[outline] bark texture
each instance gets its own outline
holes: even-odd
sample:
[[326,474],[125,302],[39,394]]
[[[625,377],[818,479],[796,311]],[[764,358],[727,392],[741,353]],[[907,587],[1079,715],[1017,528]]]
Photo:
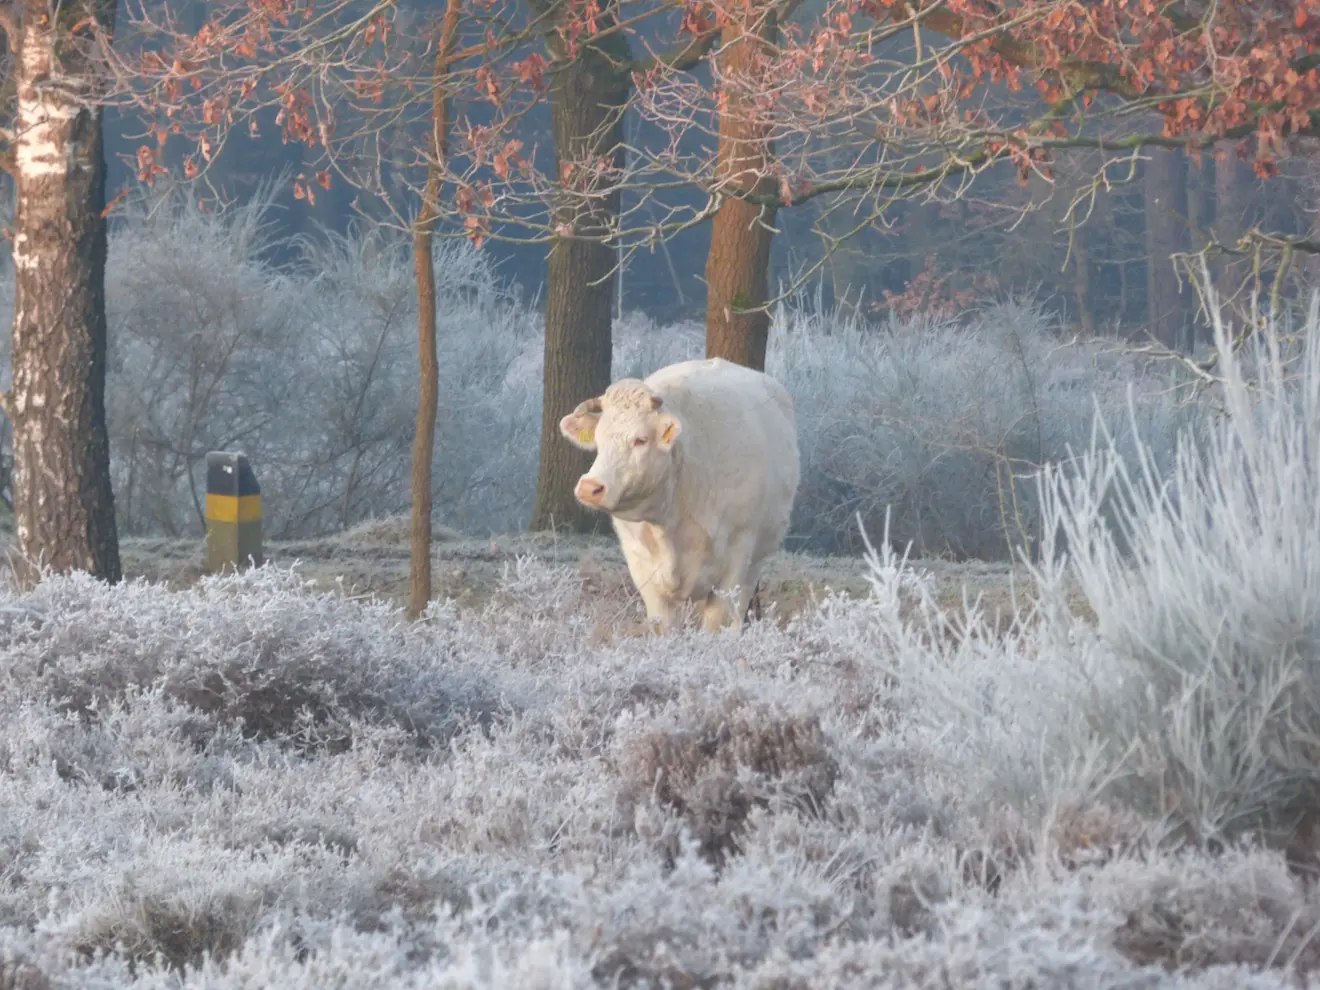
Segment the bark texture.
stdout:
[[[1231,248],[1255,224],[1254,207],[1256,180],[1251,166],[1237,156],[1234,142],[1221,142],[1215,149],[1215,235],[1219,243]],[[1229,256],[1222,256],[1214,260],[1212,272],[1221,295],[1227,298],[1236,294],[1250,269],[1250,264]]]
[[1192,311],[1193,299],[1190,286],[1181,291],[1170,255],[1188,250],[1186,165],[1184,152],[1165,149],[1151,149],[1151,161],[1146,163],[1144,179],[1147,270],[1147,328],[1154,338],[1170,348],[1178,348],[1184,339],[1184,330]]
[[[607,524],[605,516],[582,508],[573,496],[574,485],[591,463],[591,456],[562,440],[557,422],[583,400],[602,394],[610,383],[612,356],[612,311],[616,258],[612,244],[563,236],[553,243],[548,258],[541,442],[537,490],[530,526],[533,530],[562,529],[587,532]],[[562,164],[590,157],[612,159],[615,168],[623,168],[622,113],[631,93],[630,55],[621,33],[602,40],[599,47],[585,47],[574,60],[560,61],[551,78],[551,110],[557,174],[562,174]],[[590,185],[579,194],[567,194],[556,211],[556,223],[570,225],[578,234],[599,235],[612,229],[620,209],[618,192],[591,195]],[[610,7],[600,28],[606,30],[615,23],[615,12]],[[557,61],[563,57],[551,39],[551,52]]]
[[[714,217],[707,266],[706,357],[719,357],[758,370],[764,370],[770,320],[769,312],[763,308],[769,295],[769,267],[776,208],[733,196],[724,199]],[[773,197],[778,191],[769,169],[774,149],[763,126],[750,113],[750,101],[743,95],[747,87],[734,84],[723,88],[724,108],[720,116],[716,167],[719,180],[728,190]],[[778,31],[774,8],[749,4],[745,18],[724,27],[719,63],[725,77],[756,76],[763,40],[773,40]]]
[[[424,612],[431,598],[432,574],[431,545],[433,507],[432,470],[439,387],[436,330],[436,299],[432,245],[435,210],[422,208],[430,214],[414,234],[414,255],[418,305],[419,391],[411,471],[410,573],[408,615],[414,620]],[[427,191],[431,192],[432,183],[428,181]]]
[[441,44],[434,66],[435,87],[432,106],[432,133],[428,175],[414,232],[414,257],[418,309],[419,393],[411,471],[410,575],[408,616],[416,620],[426,609],[431,598],[432,576],[431,544],[433,503],[432,476],[439,384],[436,326],[437,320],[433,249],[433,233],[437,217],[437,203],[441,190],[442,167],[447,157],[448,143],[449,106],[443,84],[455,46],[462,0],[447,0]]
[[75,42],[68,29],[90,17],[108,34],[113,30],[114,3],[82,0],[57,8],[44,0],[26,0],[19,6],[17,23],[7,24],[18,98],[13,164],[17,195],[13,257],[17,274],[12,354],[13,386],[4,403],[14,429],[14,506],[23,580],[35,580],[38,566],[57,572],[81,570],[115,583],[121,576],[104,401],[107,349],[104,278],[107,244],[102,112],[96,100],[100,75],[95,60],[86,51],[90,33],[81,29]]
[[1095,313],[1095,302],[1092,291],[1092,266],[1088,241],[1089,231],[1085,229],[1075,231],[1075,238],[1072,247],[1072,258],[1075,299],[1081,331],[1089,338],[1097,335],[1097,323]]

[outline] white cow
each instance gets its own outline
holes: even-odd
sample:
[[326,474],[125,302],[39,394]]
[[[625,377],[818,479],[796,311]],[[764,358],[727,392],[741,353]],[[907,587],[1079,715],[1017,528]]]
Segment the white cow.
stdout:
[[[704,629],[714,630],[745,617],[765,559],[780,546],[788,527],[800,473],[793,400],[781,384],[764,374],[718,358],[682,362],[660,369],[644,380],[624,379],[612,384],[602,396],[587,400],[560,421],[560,432],[577,447],[596,452],[596,459],[574,490],[581,504],[610,513],[630,572],[655,630],[663,632],[673,627],[684,602],[697,604]],[[738,588],[738,611],[732,613],[727,599]]]

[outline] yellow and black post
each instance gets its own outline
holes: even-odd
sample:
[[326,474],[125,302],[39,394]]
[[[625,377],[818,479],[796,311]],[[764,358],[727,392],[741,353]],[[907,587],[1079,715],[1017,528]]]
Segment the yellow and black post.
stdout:
[[260,488],[247,458],[241,453],[209,452],[206,459],[207,469],[206,507],[207,527],[206,570],[213,574],[228,568],[241,569],[249,565],[258,566],[262,565],[262,506]]

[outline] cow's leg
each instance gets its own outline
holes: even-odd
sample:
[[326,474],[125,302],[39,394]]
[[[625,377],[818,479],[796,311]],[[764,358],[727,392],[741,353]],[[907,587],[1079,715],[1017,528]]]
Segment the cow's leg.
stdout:
[[735,626],[740,630],[746,623],[746,618],[756,592],[756,586],[752,584],[738,585],[737,602],[732,602],[732,589],[712,591],[702,604],[701,613],[702,627],[708,631],[715,631],[726,626]]
[[653,633],[662,634],[674,628],[677,612],[671,598],[653,585],[643,584],[639,589],[646,611],[648,625]]
[[661,547],[653,540],[648,541],[645,526],[616,519],[614,525],[632,581],[644,603],[648,626],[655,632],[666,632],[676,624],[677,617],[672,586],[674,582],[671,570],[665,567],[666,559]]
[[760,593],[760,584],[759,580],[754,586],[752,597],[747,611],[744,616],[744,623],[750,622],[753,615],[757,621],[763,620],[763,605]]
[[762,600],[760,594],[760,577],[764,561],[757,561],[749,569],[745,579],[749,592],[741,603],[742,607],[739,613],[739,620],[742,625],[749,624],[752,612],[759,622],[763,616]]
[[[740,629],[755,590],[759,567],[751,567],[751,556],[754,545],[754,534],[748,534],[740,539],[730,543],[726,555],[727,564],[719,584],[706,598],[701,609],[702,627],[708,631],[715,631],[727,625],[734,625]],[[736,604],[730,603],[734,587],[738,588]]]
[[716,590],[709,593],[701,604],[700,611],[701,622],[703,629],[709,632],[714,632],[727,625],[731,624],[733,612],[729,607],[725,592]]

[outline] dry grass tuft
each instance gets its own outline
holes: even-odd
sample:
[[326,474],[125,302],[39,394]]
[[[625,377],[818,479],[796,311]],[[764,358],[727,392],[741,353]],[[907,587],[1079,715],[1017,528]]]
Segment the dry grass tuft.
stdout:
[[52,986],[50,978],[39,968],[28,961],[20,958],[2,958],[0,962],[0,990],[49,990]]
[[113,952],[133,967],[161,962],[177,972],[200,965],[205,957],[220,963],[238,950],[250,934],[263,908],[262,899],[231,893],[198,904],[185,897],[126,893],[114,913],[105,917],[102,925],[91,928],[75,941],[74,948],[87,959],[100,952]]
[[753,808],[780,802],[809,813],[819,812],[828,800],[839,771],[817,717],[795,714],[733,695],[718,703],[699,702],[683,709],[666,724],[655,726],[628,745],[622,764],[625,800],[636,807],[652,801],[677,814],[691,831],[705,857],[717,865],[739,850],[737,837]]

